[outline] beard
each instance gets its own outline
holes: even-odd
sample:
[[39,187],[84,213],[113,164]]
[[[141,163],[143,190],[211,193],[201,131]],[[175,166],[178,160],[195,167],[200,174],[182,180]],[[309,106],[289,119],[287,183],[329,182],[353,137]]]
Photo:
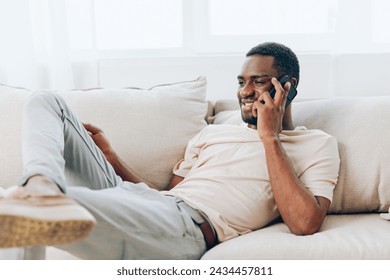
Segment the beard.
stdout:
[[246,123],[249,124],[256,126],[257,126],[257,117],[255,117],[252,115],[243,115],[245,114],[241,111],[242,120]]

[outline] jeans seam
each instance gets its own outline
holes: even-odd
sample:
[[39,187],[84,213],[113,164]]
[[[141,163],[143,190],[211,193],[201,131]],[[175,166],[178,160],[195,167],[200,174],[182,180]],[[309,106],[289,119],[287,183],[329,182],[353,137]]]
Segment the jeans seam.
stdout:
[[[60,117],[61,121],[65,124],[66,119],[75,130],[82,140],[87,147],[87,148],[91,153],[97,164],[100,168],[104,174],[111,187],[115,187],[116,186],[108,174],[100,161],[95,154],[95,153],[92,149],[89,144],[80,132],[78,128],[77,128],[75,124],[68,115],[66,109],[62,104],[59,99],[57,95],[53,95],[59,107],[61,113]],[[64,128],[65,130],[65,125]]]
[[97,157],[97,156],[86,140],[72,121],[71,119],[64,114],[65,115],[65,119],[70,123],[82,140],[87,147],[89,151],[90,151],[96,162],[102,171],[105,175],[106,178],[109,182],[112,187],[113,187],[117,186],[115,185],[103,166],[103,165]]

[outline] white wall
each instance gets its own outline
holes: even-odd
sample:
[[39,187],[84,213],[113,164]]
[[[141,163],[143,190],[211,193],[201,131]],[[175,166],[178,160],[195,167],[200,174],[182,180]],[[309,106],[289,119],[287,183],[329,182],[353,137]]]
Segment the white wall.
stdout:
[[[132,86],[149,88],[155,85],[185,80],[190,80],[202,75],[206,76],[208,80],[208,100],[235,98],[237,83],[236,77],[240,70],[245,57],[233,55],[227,56],[175,57],[155,58],[113,59],[106,59],[99,61],[98,70],[98,84],[102,87],[125,87]],[[301,66],[301,78],[298,90],[300,98],[320,98],[337,96],[366,95],[390,95],[390,53],[384,54],[340,54],[336,55],[326,54],[304,54],[298,55]]]
[[208,88],[207,93],[208,99],[233,98],[237,87],[237,81],[236,77],[239,72],[243,58],[238,56],[201,56],[203,57],[167,58],[145,58],[121,60],[104,60],[99,62],[100,80],[100,85],[104,87],[126,86],[151,87],[157,84],[161,84],[186,80],[192,80],[200,76],[206,76],[208,80]]

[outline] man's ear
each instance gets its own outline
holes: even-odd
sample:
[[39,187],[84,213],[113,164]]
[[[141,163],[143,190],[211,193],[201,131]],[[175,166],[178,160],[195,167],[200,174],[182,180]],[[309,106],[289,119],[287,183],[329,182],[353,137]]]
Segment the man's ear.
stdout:
[[297,79],[293,77],[291,79],[292,82],[294,87],[297,87]]

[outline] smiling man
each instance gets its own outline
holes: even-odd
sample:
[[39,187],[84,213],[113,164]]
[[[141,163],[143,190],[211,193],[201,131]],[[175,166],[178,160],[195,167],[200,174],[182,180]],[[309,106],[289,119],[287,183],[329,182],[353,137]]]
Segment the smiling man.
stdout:
[[[4,247],[43,244],[56,245],[80,257],[90,259],[196,259],[217,244],[266,226],[280,216],[293,234],[303,235],[316,233],[320,228],[330,205],[338,175],[339,161],[337,142],[335,138],[319,130],[309,130],[303,127],[293,128],[291,105],[286,106],[287,94],[299,83],[299,65],[296,55],[286,46],[276,43],[263,43],[250,50],[238,76],[238,90],[237,95],[243,120],[246,124],[241,126],[223,125],[209,125],[189,142],[183,159],[175,165],[170,185],[166,191],[158,192],[144,179],[137,176],[118,156],[101,130],[93,125],[81,123],[59,96],[45,92],[37,93],[26,103],[23,147],[24,157],[24,174],[19,187],[0,201],[0,220],[7,221],[7,226],[1,228],[0,245]],[[91,182],[86,188],[65,186],[63,166],[83,175]],[[283,87],[277,78],[287,75],[291,79]],[[72,166],[66,166],[63,157],[72,162]],[[274,87],[276,94],[269,94]],[[82,239],[76,243],[67,243]]]
[[[293,234],[302,235],[312,234],[318,231],[323,222],[332,199],[334,186],[337,180],[339,165],[339,159],[336,139],[318,130],[308,130],[303,127],[293,128],[291,105],[285,109],[286,99],[291,86],[297,86],[299,79],[299,64],[296,56],[288,47],[275,43],[263,43],[250,50],[238,76],[238,88],[237,95],[241,110],[242,118],[246,126],[217,125],[207,127],[189,143],[184,160],[176,166],[174,172],[178,178],[174,178],[174,182],[181,182],[171,192],[185,201],[194,208],[202,210],[212,222],[220,242],[265,226],[280,215]],[[276,78],[288,75],[293,85],[287,82],[283,88]],[[269,92],[274,86],[276,93],[273,100]]]
[[[299,79],[299,67],[298,60],[289,48],[276,44],[269,43],[260,45],[249,51],[241,73],[238,77],[239,84],[238,97],[241,107],[243,121],[248,122],[248,127],[255,129],[264,147],[265,157],[270,182],[277,207],[283,219],[292,232],[296,234],[311,234],[317,232],[322,224],[332,199],[332,184],[336,183],[338,164],[338,157],[337,146],[334,140],[330,140],[328,135],[319,131],[310,131],[303,128],[294,129],[292,118],[291,106],[285,107],[287,95],[292,86],[297,87]],[[323,158],[319,150],[327,151],[334,158],[333,166],[329,170],[329,180],[331,184],[327,187],[327,179],[318,177],[315,171],[309,176],[313,176],[307,181],[305,172],[310,173],[305,167],[299,165],[310,160]],[[283,88],[275,78],[283,75],[289,75],[293,84],[287,83]],[[269,91],[273,85],[276,89],[275,99],[271,99]],[[293,152],[299,154],[291,158]],[[326,165],[322,166],[326,172]],[[320,148],[317,153],[315,148]],[[312,154],[306,154],[309,150]]]

